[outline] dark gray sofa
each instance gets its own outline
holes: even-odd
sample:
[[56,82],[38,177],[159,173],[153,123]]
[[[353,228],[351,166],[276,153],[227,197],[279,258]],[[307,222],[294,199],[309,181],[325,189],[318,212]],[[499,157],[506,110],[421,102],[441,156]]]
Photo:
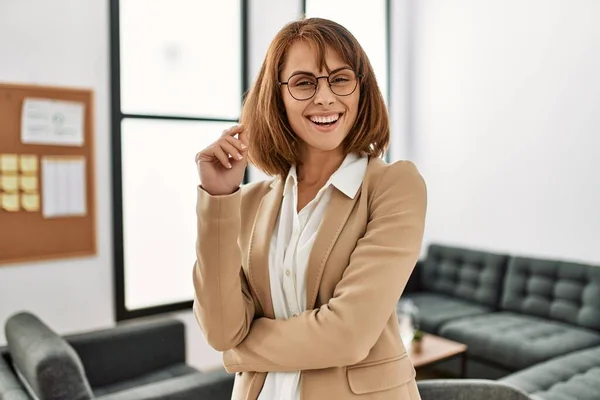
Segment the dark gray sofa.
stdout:
[[[477,250],[432,244],[428,249],[427,257],[417,265],[402,299],[411,299],[420,310],[418,320],[421,329],[468,345],[467,376],[471,378],[498,379],[503,378],[531,392],[532,387],[521,385],[528,379],[539,384],[539,388],[544,388],[554,377],[542,379],[547,368],[552,368],[552,362],[558,360],[570,363],[563,368],[571,379],[578,375],[595,374],[594,370],[600,366],[600,356],[593,365],[575,363],[578,354],[600,346],[600,267],[570,262],[520,257]],[[439,365],[441,371],[457,373],[459,366],[454,361]],[[536,398],[547,400],[558,398],[544,392]],[[580,397],[560,397],[576,400]],[[594,398],[600,399],[599,391]],[[540,374],[540,379],[531,378]]]
[[7,320],[5,327],[7,346],[0,349],[0,400],[22,400],[26,399],[55,400],[63,399],[78,400],[96,399],[113,400],[169,399],[173,400],[230,399],[234,376],[222,371],[203,373],[185,364],[185,335],[183,322],[176,320],[168,320],[125,323],[114,328],[61,337],[31,313],[18,313]]
[[530,394],[531,398],[537,400],[562,400],[566,399],[589,400],[600,400],[600,346],[592,348],[578,351],[543,362],[503,378],[501,382],[520,388]]

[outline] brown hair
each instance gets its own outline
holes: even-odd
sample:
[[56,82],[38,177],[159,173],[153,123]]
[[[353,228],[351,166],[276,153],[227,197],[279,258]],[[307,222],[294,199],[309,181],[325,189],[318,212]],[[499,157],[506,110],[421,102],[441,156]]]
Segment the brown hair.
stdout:
[[270,176],[279,175],[285,177],[291,166],[299,164],[301,160],[297,146],[299,139],[294,133],[288,121],[279,82],[279,75],[283,68],[287,51],[296,41],[305,40],[315,49],[318,63],[321,68],[327,68],[325,61],[325,51],[327,46],[338,53],[342,59],[350,65],[359,77],[360,90],[359,109],[355,123],[343,143],[344,154],[365,152],[368,156],[380,157],[388,147],[390,131],[389,119],[383,98],[379,90],[372,67],[366,54],[354,36],[342,26],[332,21],[319,18],[311,18],[292,22],[283,27],[271,43],[257,78],[246,98],[243,106],[241,119],[249,138],[249,161]]

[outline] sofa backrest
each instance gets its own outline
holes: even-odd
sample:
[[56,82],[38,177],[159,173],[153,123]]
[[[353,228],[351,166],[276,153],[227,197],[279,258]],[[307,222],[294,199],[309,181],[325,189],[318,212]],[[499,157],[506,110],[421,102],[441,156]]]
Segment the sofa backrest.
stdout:
[[145,375],[149,375],[173,366],[186,363],[185,325],[181,320],[169,319],[135,321],[120,323],[115,327],[77,334],[62,336],[77,353],[86,371],[86,377],[93,390],[98,388]]
[[505,280],[501,307],[505,310],[532,315],[569,323],[600,331],[600,267],[570,262],[521,257],[515,257],[510,260]]
[[31,396],[40,400],[88,400],[93,399],[93,393],[86,379],[82,364],[73,348],[63,339],[32,314],[24,312],[9,317],[5,325],[5,330],[7,345],[13,362],[13,366],[19,379]]
[[431,244],[428,249],[427,257],[423,264],[420,286],[425,290],[441,293],[486,305],[494,308],[498,308],[501,295],[501,288],[508,259],[507,255],[469,249],[447,246],[436,244]]

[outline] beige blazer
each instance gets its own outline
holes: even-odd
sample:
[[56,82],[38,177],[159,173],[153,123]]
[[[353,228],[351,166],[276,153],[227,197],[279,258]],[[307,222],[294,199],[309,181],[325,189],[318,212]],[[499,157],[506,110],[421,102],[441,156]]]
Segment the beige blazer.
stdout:
[[275,320],[270,291],[268,260],[270,241],[282,199],[283,179],[248,184],[230,196],[212,196],[199,187],[197,205],[198,227],[197,260],[193,270],[195,292],[194,313],[209,344],[223,353],[224,366],[228,372],[236,373],[232,399],[256,400],[269,371],[301,371],[300,390],[302,399],[420,400],[415,381],[415,371],[400,337],[395,308],[420,254],[426,213],[427,196],[425,182],[411,161],[400,161],[389,165],[378,158],[371,158],[359,193],[352,199],[335,189],[311,252],[307,269],[307,311],[297,317],[286,320]]

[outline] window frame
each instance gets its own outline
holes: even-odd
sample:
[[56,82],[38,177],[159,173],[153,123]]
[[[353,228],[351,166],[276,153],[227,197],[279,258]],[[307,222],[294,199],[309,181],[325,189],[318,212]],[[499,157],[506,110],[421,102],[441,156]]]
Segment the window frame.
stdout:
[[[111,136],[112,199],[113,215],[112,222],[113,244],[113,272],[115,317],[117,322],[137,318],[191,309],[193,304],[193,300],[129,310],[126,306],[125,280],[124,241],[123,218],[123,183],[122,179],[123,165],[121,144],[122,132],[121,128],[123,119],[165,120],[176,121],[225,122],[238,123],[239,119],[235,119],[165,115],[128,114],[122,112],[121,105],[121,100],[120,5],[120,0],[110,0],[110,46]],[[241,14],[241,64],[240,68],[241,78],[241,84],[240,93],[242,101],[248,90],[248,0],[239,0]],[[246,184],[248,173],[243,179]]]

